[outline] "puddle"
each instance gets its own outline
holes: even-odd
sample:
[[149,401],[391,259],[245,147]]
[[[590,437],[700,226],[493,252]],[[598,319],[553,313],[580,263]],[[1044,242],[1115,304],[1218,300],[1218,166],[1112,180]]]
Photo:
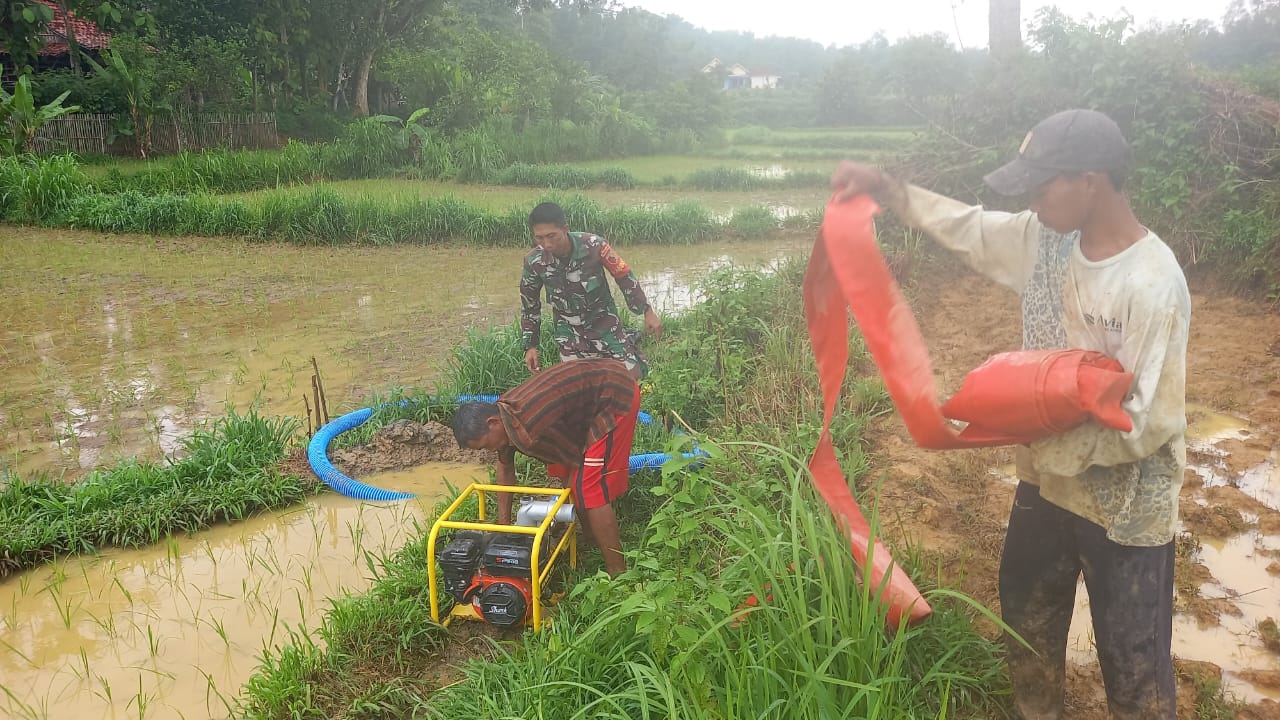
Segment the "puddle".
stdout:
[[[516,318],[522,248],[400,247],[310,248],[215,239],[163,239],[0,227],[0,285],[12,291],[0,338],[0,470],[75,476],[126,457],[158,458],[177,449],[179,440],[205,419],[256,405],[266,414],[305,417],[301,396],[310,390],[311,356],[320,362],[332,415],[360,406],[372,391],[407,385],[430,385],[468,327],[508,323]],[[726,258],[749,266],[805,250],[809,243],[801,240],[620,247],[663,312],[691,303],[691,287]]]
[[[1222,539],[1199,535],[1200,548],[1197,558],[1209,571],[1213,578],[1200,587],[1200,596],[1207,599],[1226,598],[1240,613],[1220,612],[1217,626],[1203,628],[1191,613],[1179,613],[1174,617],[1173,654],[1182,659],[1211,662],[1224,670],[1224,689],[1248,703],[1267,699],[1280,700],[1280,690],[1258,686],[1239,677],[1246,670],[1280,670],[1280,657],[1264,648],[1256,630],[1258,622],[1269,617],[1280,619],[1280,579],[1266,570],[1280,556],[1280,536],[1263,534],[1255,528]],[[1259,513],[1280,510],[1280,485],[1276,449],[1260,450],[1255,430],[1247,420],[1188,404],[1188,467],[1205,482],[1190,495],[1184,491],[1183,498],[1208,506],[1215,503],[1204,494],[1216,488],[1235,487],[1258,503],[1256,512],[1240,512],[1246,522],[1256,523]],[[1068,659],[1081,664],[1096,662],[1087,593],[1082,582],[1077,590],[1077,601],[1068,643]],[[1258,460],[1235,475],[1227,469],[1233,465],[1240,469],[1240,458],[1234,458],[1221,446],[1232,441],[1254,441],[1250,457]],[[1274,438],[1261,438],[1261,447],[1274,444]]]
[[485,467],[456,464],[433,464],[407,471],[361,478],[376,485],[419,493],[419,498],[401,503],[366,503],[331,494],[317,497],[305,505],[135,551],[113,551],[94,558],[71,558],[13,577],[0,584],[0,681],[0,716],[18,718],[225,718],[241,687],[257,667],[262,650],[286,642],[290,632],[317,628],[333,597],[365,591],[369,585],[366,553],[388,556],[403,545],[443,493],[446,481],[458,486],[489,478]]

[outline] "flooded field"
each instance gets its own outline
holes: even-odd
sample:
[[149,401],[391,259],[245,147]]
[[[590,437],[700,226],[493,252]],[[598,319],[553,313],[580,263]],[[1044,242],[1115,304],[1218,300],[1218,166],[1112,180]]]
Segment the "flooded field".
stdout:
[[414,500],[392,503],[366,503],[327,493],[300,506],[133,551],[110,551],[98,556],[67,559],[0,581],[0,718],[49,718],[226,718],[266,648],[283,644],[292,633],[308,633],[318,625],[332,598],[365,592],[370,582],[369,562],[392,555],[408,540],[446,490],[446,482],[458,487],[489,478],[482,466],[432,464],[409,471],[370,476],[369,481],[418,494]]
[[[0,324],[0,467],[74,475],[124,456],[166,454],[201,419],[222,414],[227,404],[242,410],[254,404],[270,413],[304,416],[301,395],[309,389],[311,356],[319,361],[333,413],[360,406],[374,389],[430,384],[466,328],[514,321],[522,250],[464,247],[310,248],[203,238],[163,239],[0,226],[0,283],[9,293]],[[660,313],[692,301],[692,288],[709,269],[729,263],[766,264],[804,249],[809,243],[798,240],[624,248]]]

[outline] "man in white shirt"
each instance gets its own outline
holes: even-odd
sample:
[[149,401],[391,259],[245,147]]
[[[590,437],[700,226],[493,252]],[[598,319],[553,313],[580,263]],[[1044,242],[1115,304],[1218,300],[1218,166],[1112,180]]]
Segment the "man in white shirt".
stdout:
[[1065,650],[1078,580],[1082,573],[1089,595],[1096,644],[1112,717],[1122,720],[1174,720],[1175,689],[1171,655],[1174,550],[1173,543],[1185,457],[1185,367],[1191,302],[1182,270],[1170,249],[1136,219],[1124,190],[1132,154],[1116,123],[1097,111],[1069,110],[1042,120],[1024,139],[1017,158],[984,179],[1003,195],[1030,195],[1030,211],[1015,214],[988,211],[905,184],[870,166],[845,161],[831,179],[842,200],[863,193],[874,195],[906,222],[962,257],[973,269],[1021,294],[1024,349],[1076,348],[1099,351],[1116,358],[1135,378],[1123,405],[1134,426],[1126,433],[1091,423],[1018,450],[1018,485],[1003,551],[999,582],[1003,618],[1035,651],[1006,639],[1016,709],[1024,720],[1058,720],[1064,717]]

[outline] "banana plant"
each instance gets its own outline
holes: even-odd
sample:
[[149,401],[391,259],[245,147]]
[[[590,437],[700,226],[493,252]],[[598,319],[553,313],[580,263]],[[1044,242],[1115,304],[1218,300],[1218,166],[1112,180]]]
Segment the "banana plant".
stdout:
[[431,138],[430,130],[418,122],[429,113],[430,108],[424,107],[416,110],[405,120],[391,115],[376,115],[372,119],[378,122],[396,126],[400,134],[400,142],[411,151],[414,166],[420,166],[423,148],[430,142]]
[[130,68],[121,54],[109,49],[106,54],[107,68],[86,56],[87,61],[92,65],[94,72],[108,77],[125,96],[129,115],[126,123],[116,128],[117,133],[133,136],[140,157],[145,159],[151,146],[151,132],[155,116],[161,112],[170,110],[168,104],[155,98],[155,80],[146,73],[137,71]]
[[63,103],[71,92],[65,92],[47,104],[36,105],[29,74],[19,75],[12,94],[0,87],[0,148],[7,154],[31,152],[38,130],[56,117],[80,111],[80,106],[75,105],[63,107]]

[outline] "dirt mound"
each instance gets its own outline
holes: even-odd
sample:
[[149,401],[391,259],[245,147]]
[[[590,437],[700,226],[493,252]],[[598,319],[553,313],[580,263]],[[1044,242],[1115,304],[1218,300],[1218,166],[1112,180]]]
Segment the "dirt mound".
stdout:
[[348,476],[359,477],[381,472],[406,469],[430,462],[443,462],[477,464],[487,464],[496,461],[494,452],[459,448],[451,430],[443,424],[432,421],[424,425],[411,420],[402,419],[380,428],[368,443],[360,446],[329,450],[329,458],[336,467]]

